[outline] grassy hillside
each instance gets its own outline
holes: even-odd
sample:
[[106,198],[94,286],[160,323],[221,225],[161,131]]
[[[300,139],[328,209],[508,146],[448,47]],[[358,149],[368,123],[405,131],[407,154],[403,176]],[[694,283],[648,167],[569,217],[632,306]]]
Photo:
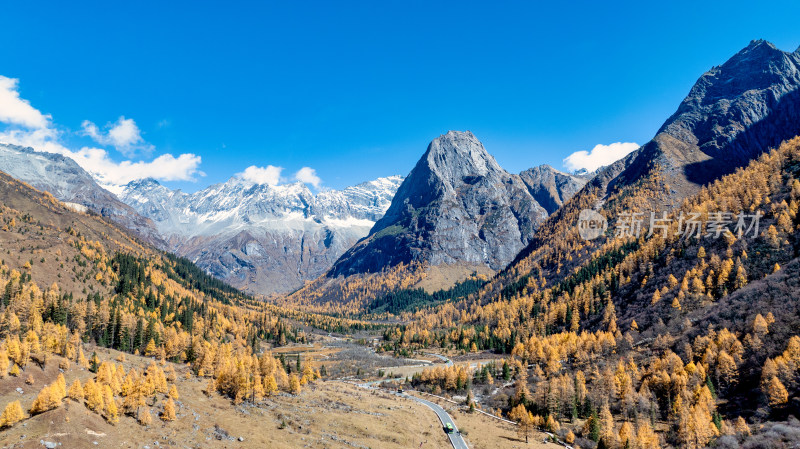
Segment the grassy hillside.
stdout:
[[[0,427],[11,427],[16,421],[66,408],[65,396],[75,399],[68,408],[80,407],[97,415],[89,421],[103,420],[112,425],[126,418],[148,426],[151,419],[171,422],[173,389],[178,382],[175,372],[199,381],[208,394],[219,394],[236,403],[258,403],[265,397],[283,392],[297,393],[320,376],[311,364],[301,367],[274,358],[268,350],[272,347],[305,340],[305,334],[292,325],[287,316],[316,319],[313,315],[300,315],[258,302],[202,272],[189,261],[162,253],[139,243],[127,233],[99,217],[73,211],[53,198],[0,173],[0,249],[3,254],[0,264],[0,389],[6,410],[0,421]],[[14,389],[24,382],[30,395],[14,397]],[[143,363],[133,367],[126,364],[125,352]],[[105,349],[115,352],[114,360],[96,356]],[[350,323],[334,323],[320,319],[323,325],[349,328]],[[82,385],[71,385],[76,378]]]

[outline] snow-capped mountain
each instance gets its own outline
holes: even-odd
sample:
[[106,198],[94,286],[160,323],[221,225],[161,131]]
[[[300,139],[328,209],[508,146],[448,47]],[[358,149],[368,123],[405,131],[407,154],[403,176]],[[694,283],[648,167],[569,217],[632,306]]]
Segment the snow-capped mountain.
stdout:
[[351,246],[366,235],[377,220],[386,212],[397,189],[404,179],[400,175],[374,180],[340,190],[324,190],[314,195],[303,182],[274,186],[254,183],[238,177],[191,194],[169,189],[150,179],[130,182],[119,196],[121,200],[154,222],[161,236],[167,241],[168,249],[188,258],[214,275],[248,292],[262,294],[289,291],[322,274]]
[[120,201],[115,195],[98,185],[91,175],[70,158],[58,154],[36,151],[31,148],[0,143],[0,170],[19,180],[24,181],[40,191],[47,191],[60,201],[72,203],[80,210],[84,208],[107,218],[131,230],[144,240],[157,246],[163,245],[152,222],[138,214],[129,206]]

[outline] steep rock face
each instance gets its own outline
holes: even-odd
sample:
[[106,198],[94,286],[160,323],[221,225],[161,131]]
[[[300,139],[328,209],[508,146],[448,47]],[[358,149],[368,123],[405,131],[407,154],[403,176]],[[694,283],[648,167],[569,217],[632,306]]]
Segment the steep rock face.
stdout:
[[[640,181],[656,178],[665,190],[648,198],[641,198],[638,207],[659,211],[679,205],[685,198],[698,192],[701,186],[735,171],[763,153],[800,134],[800,49],[792,53],[781,51],[769,42],[757,39],[720,66],[714,67],[700,77],[673,115],[668,118],[651,141],[622,159],[600,170],[583,189],[548,219],[527,248],[521,252],[509,273],[520,272],[519,267],[531,265],[529,256],[571,238],[569,232],[574,232],[580,210],[585,207],[599,207],[605,210],[613,230],[613,207],[604,202],[610,198],[623,198],[636,195]],[[599,246],[603,240],[599,239],[593,242]],[[599,198],[594,198],[593,192],[599,192]],[[577,262],[579,254],[572,258]]]
[[603,171],[613,174],[610,186],[615,187],[631,184],[657,164],[662,170],[677,199],[693,193],[698,187],[734,171],[762,153],[776,147],[784,140],[800,134],[800,52],[783,52],[767,41],[759,40],[752,42],[722,65],[713,68],[701,76],[676,111],[662,126],[652,141],[622,160]]
[[547,165],[542,165],[524,171],[519,175],[529,190],[534,199],[550,214],[554,212],[583,187],[591,178],[592,174],[580,175],[574,175],[561,172]]
[[99,186],[90,175],[73,160],[62,155],[35,151],[34,149],[13,145],[0,144],[0,170],[19,180],[26,182],[38,190],[50,192],[54,197],[62,201],[80,205],[133,231],[141,238],[156,246],[163,247],[164,243],[159,236],[152,221],[138,214],[133,208],[122,202],[110,192]]
[[236,177],[192,194],[171,190],[150,179],[132,182],[122,192],[121,199],[155,222],[160,233],[167,240],[170,250],[188,258],[215,276],[251,293],[264,294],[289,291],[302,285],[304,281],[318,277],[328,270],[335,260],[368,232],[389,206],[392,198],[403,177],[393,176],[364,183],[341,190],[326,190],[315,195],[302,183],[277,186],[253,183]]
[[369,235],[339,259],[328,275],[335,276],[374,272],[402,263],[423,262],[433,265],[447,264],[486,265],[494,269],[502,268],[525,246],[539,223],[547,217],[547,211],[537,203],[520,177],[504,171],[472,133],[451,131],[431,142],[427,150],[400,187],[384,217],[375,224]]

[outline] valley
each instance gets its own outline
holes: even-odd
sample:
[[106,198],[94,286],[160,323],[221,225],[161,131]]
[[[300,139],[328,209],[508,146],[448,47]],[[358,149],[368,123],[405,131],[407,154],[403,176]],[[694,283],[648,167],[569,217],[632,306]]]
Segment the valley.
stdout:
[[[625,449],[794,447],[800,443],[800,52],[787,52],[758,39],[703,75],[650,141],[598,171],[567,174],[544,164],[517,174],[504,170],[472,131],[449,131],[432,140],[408,175],[383,177],[339,190],[308,188],[308,182],[261,182],[240,174],[191,194],[166,187],[153,179],[133,180],[113,195],[70,158],[13,145],[0,146],[0,447],[83,447],[546,448]],[[581,222],[588,216],[604,226],[588,237]]]

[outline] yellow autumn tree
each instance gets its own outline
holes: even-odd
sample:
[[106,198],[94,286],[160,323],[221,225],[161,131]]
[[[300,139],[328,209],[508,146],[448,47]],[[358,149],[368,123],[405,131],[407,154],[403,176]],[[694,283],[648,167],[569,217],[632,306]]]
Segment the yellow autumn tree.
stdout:
[[72,383],[67,392],[67,395],[69,398],[78,402],[82,402],[84,398],[84,392],[79,379],[74,379],[76,380]]
[[141,407],[137,414],[137,420],[139,424],[145,426],[149,426],[152,422],[152,416],[149,411],[148,407]]
[[301,390],[301,386],[300,381],[298,377],[295,373],[292,373],[289,378],[289,392],[293,394],[299,394]]
[[737,434],[741,437],[749,436],[752,433],[745,419],[739,416],[734,424],[734,429]]
[[88,359],[86,357],[82,348],[79,349],[77,364],[80,367],[84,369],[88,369],[90,366]]
[[163,410],[160,417],[163,421],[172,421],[176,419],[176,414],[174,400],[170,397],[168,397],[167,401],[164,403]]
[[779,380],[777,376],[772,376],[767,385],[767,391],[765,392],[769,402],[770,406],[775,407],[781,406],[787,403],[788,399],[788,393],[783,383]]
[[168,395],[171,398],[175,400],[179,400],[179,394],[177,389],[175,385],[174,384],[170,387]]
[[510,419],[517,422],[517,430],[520,438],[525,438],[525,442],[528,443],[528,438],[534,426],[534,418],[531,413],[527,410],[523,404],[519,404],[511,410],[508,415]]
[[272,396],[278,389],[277,382],[274,375],[268,375],[264,380],[264,391],[267,396]]
[[84,396],[86,400],[86,405],[88,409],[95,411],[100,411],[104,408],[103,392],[101,387],[91,378],[84,386]]
[[645,420],[641,420],[637,422],[637,430],[635,439],[636,441],[636,447],[640,449],[660,449],[660,442],[658,437],[652,428],[649,422]]
[[148,358],[149,357],[156,355],[158,351],[157,350],[154,339],[151,338],[148,343],[145,350],[145,354]]
[[54,384],[41,389],[37,397],[34,401],[29,410],[31,414],[39,414],[58,407],[59,404],[57,387]]
[[104,392],[104,401],[106,416],[107,421],[112,424],[115,424],[119,422],[118,413],[118,408],[115,400],[113,394],[111,387],[105,384],[103,394]]
[[9,369],[10,362],[7,351],[3,347],[0,351],[0,379],[4,378],[7,374]]
[[0,416],[0,428],[10,427],[24,418],[24,413],[21,406],[19,401],[13,401],[6,406],[3,412]]

